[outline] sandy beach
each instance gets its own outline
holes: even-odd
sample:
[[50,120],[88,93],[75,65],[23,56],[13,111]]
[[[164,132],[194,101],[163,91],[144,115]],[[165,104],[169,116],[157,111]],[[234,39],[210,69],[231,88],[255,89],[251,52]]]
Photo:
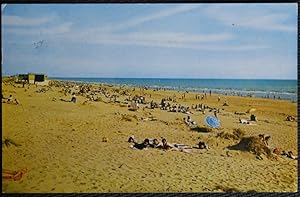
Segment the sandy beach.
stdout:
[[[239,128],[248,136],[256,136],[263,134],[271,136],[268,146],[272,150],[276,148],[297,154],[297,121],[286,121],[287,115],[297,117],[297,103],[285,100],[279,100],[209,94],[203,100],[195,99],[196,93],[185,93],[185,98],[182,98],[182,92],[134,88],[102,85],[108,95],[117,94],[117,102],[96,91],[101,85],[94,85],[91,89],[99,99],[95,101],[91,101],[83,94],[78,93],[76,86],[65,88],[59,85],[41,86],[14,84],[4,80],[2,84],[2,94],[6,99],[10,94],[19,101],[18,105],[2,103],[2,164],[2,169],[13,170],[27,169],[19,181],[3,179],[2,191],[6,193],[67,192],[210,192],[237,191],[246,192],[250,191],[263,192],[297,192],[297,161],[282,155],[274,155],[274,159],[270,159],[263,155],[259,160],[255,154],[248,151],[232,150],[227,147],[240,143],[240,139],[228,139],[218,136],[221,132],[232,134],[234,130]],[[214,114],[208,110],[204,113],[191,109],[192,114],[186,114],[178,112],[170,112],[158,108],[152,109],[146,107],[151,100],[159,104],[162,98],[172,97],[176,94],[176,103],[190,107],[194,104],[204,103],[211,107],[220,109],[218,116],[221,123],[221,128],[206,132],[193,131],[184,123],[183,118],[190,116],[200,128],[206,128],[205,117]],[[132,134],[140,143],[146,138],[166,138],[168,142],[185,144],[195,147],[199,141],[205,141],[209,146],[208,150],[193,148],[190,153],[171,150],[167,151],[151,148],[144,150],[138,150],[132,149],[127,141]],[[128,95],[121,95],[122,90],[131,95],[144,95],[147,104],[141,104],[139,110],[135,111],[128,110]],[[258,120],[253,124],[239,124],[239,118],[249,120],[250,114],[245,112],[252,108],[257,109],[254,113]],[[3,142],[6,139],[10,139],[20,146],[6,146]],[[71,99],[72,91],[76,93],[77,103],[61,101]],[[230,106],[222,106],[225,100]],[[107,138],[108,142],[103,142],[103,137]],[[234,113],[239,111],[242,115]]]

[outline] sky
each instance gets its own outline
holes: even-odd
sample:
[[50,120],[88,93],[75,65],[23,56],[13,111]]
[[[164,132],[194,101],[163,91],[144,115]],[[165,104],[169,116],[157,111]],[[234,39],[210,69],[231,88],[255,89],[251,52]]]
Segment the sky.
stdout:
[[18,4],[11,4],[1,7],[2,21],[1,27],[2,35],[2,75],[11,75],[30,72],[44,73],[51,77],[122,77],[145,78],[206,78],[251,79],[297,79],[297,3],[283,4],[242,4]]

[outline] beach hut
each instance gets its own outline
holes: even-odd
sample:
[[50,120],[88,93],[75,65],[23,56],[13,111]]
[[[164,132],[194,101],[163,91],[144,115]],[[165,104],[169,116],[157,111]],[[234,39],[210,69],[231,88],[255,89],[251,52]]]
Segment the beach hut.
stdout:
[[27,74],[19,74],[17,78],[17,82],[24,82],[24,81],[30,84],[47,85],[48,85],[48,76],[44,74],[29,73]]

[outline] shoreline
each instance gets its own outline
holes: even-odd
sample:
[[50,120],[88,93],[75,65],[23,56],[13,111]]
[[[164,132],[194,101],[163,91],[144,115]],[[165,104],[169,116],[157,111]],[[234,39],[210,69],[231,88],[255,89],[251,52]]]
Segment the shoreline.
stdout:
[[[123,86],[130,88],[141,88],[153,90],[163,90],[174,91],[182,93],[208,94],[209,94],[210,90],[212,94],[220,95],[225,96],[237,96],[242,97],[259,98],[275,100],[284,100],[292,102],[297,102],[297,97],[298,97],[297,93],[285,92],[270,92],[258,90],[244,90],[228,89],[224,89],[202,88],[180,88],[165,86],[147,86],[131,84],[123,84],[104,82],[96,82],[80,81],[65,79],[58,79],[52,78],[54,79],[49,79],[49,81],[54,80],[52,81],[70,82],[78,84],[106,85],[110,86],[125,87]],[[286,98],[285,99],[285,95],[289,95],[292,97]],[[114,79],[112,78],[107,78],[110,79]],[[276,98],[273,97],[276,95]],[[86,78],[81,78],[84,79]]]

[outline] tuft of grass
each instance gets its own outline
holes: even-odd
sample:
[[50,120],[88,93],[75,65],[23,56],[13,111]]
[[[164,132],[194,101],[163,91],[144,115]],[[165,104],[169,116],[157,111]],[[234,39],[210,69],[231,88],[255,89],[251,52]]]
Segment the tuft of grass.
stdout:
[[263,154],[267,156],[268,159],[274,159],[276,158],[272,155],[272,151],[264,144],[260,138],[255,136],[250,136],[252,137],[242,137],[242,138],[239,143],[233,146],[228,147],[229,149],[246,151],[254,153],[254,154],[259,156]]
[[245,131],[241,130],[243,129],[238,128],[236,129],[234,129],[233,134],[234,135],[238,137],[239,139],[245,136]]
[[136,115],[130,116],[132,115],[122,114],[121,117],[122,115],[121,120],[129,121],[138,120],[138,117]]
[[242,129],[238,128],[239,129],[234,129],[233,133],[224,132],[224,131],[217,134],[217,138],[218,137],[230,140],[231,139],[238,140],[242,138],[245,134],[245,133]]
[[219,137],[224,139],[228,139],[228,140],[232,139],[236,140],[239,139],[236,135],[226,132],[223,131],[223,132],[218,133],[216,137]]

